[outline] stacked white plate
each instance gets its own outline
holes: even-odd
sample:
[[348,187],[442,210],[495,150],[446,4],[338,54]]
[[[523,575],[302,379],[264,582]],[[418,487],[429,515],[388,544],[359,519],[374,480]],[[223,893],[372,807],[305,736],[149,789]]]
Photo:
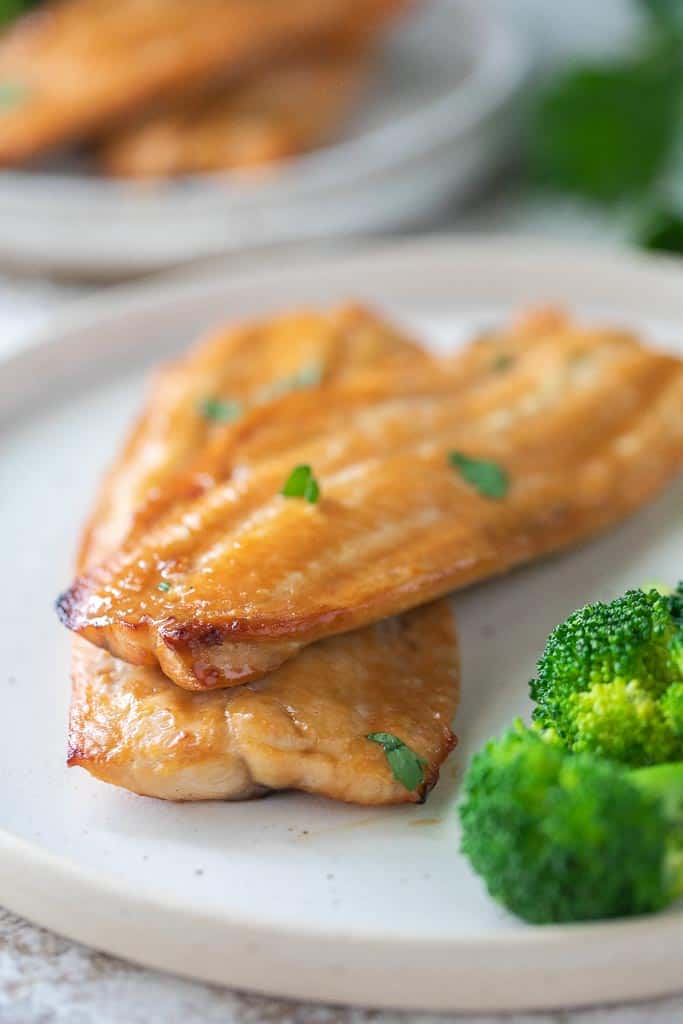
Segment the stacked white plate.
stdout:
[[434,0],[423,5],[387,42],[363,109],[351,124],[343,141],[285,164],[276,174],[251,181],[224,174],[199,176],[170,183],[122,183],[99,178],[86,165],[59,163],[0,174],[0,261],[16,265],[94,275],[116,275],[160,269],[199,258],[277,244],[391,230],[414,222],[450,199],[462,197],[505,151],[515,119],[510,117],[530,66],[526,47],[495,5],[476,4],[476,0]]

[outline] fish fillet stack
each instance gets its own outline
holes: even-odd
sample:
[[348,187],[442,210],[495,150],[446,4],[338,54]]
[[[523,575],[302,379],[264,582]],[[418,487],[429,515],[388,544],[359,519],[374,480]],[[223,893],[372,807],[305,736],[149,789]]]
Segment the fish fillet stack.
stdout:
[[[74,633],[69,763],[137,793],[169,799],[241,799],[280,789],[296,789],[367,805],[424,800],[455,742],[452,727],[459,691],[458,648],[447,593],[586,539],[634,512],[670,482],[683,466],[683,363],[648,348],[627,332],[579,327],[553,310],[531,315],[475,341],[447,360],[431,357],[402,331],[360,307],[324,312],[302,311],[216,333],[159,374],[129,438],[103,483],[81,543],[75,581],[57,602],[61,619]],[[318,486],[317,501],[281,493],[296,466],[308,467]],[[410,785],[388,753],[387,736],[412,758],[419,777]]]
[[407,0],[197,0],[53,0],[43,3],[20,0],[29,11],[13,22],[0,8],[0,166],[17,164],[58,148],[86,146],[106,173],[134,177],[166,177],[211,171],[263,168],[334,139],[361,100],[379,38],[388,24],[407,6]]

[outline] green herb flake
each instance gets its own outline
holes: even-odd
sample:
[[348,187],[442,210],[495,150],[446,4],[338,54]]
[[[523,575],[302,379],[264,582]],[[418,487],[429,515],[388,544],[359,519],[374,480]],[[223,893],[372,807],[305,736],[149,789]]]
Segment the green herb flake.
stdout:
[[163,581],[157,584],[157,589],[162,592],[168,592],[171,590],[171,586],[167,581]]
[[257,399],[258,403],[264,403],[283,396],[293,391],[304,390],[318,386],[322,382],[323,368],[319,363],[313,363],[292,374],[281,378],[264,387],[258,394]]
[[224,400],[214,397],[206,397],[199,402],[199,412],[207,421],[218,423],[229,423],[234,421],[243,415],[244,409],[242,403],[235,400]]
[[23,83],[18,81],[7,80],[5,81],[0,81],[0,111],[11,109],[20,105],[24,102],[28,94],[27,88]]
[[505,353],[501,353],[495,357],[492,366],[492,370],[495,372],[502,372],[508,369],[513,365],[514,361],[513,357]]
[[314,504],[318,502],[320,494],[320,490],[319,485],[314,476],[310,465],[299,465],[293,469],[283,487],[281,493],[284,496],[289,498],[293,497],[304,498],[307,502]]
[[323,374],[322,367],[318,364],[313,363],[301,369],[293,378],[293,388],[303,389],[315,387],[321,383]]
[[654,26],[668,35],[673,34],[683,33],[683,10],[679,0],[642,0],[641,5],[653,20]]
[[474,459],[458,451],[450,451],[448,457],[450,465],[457,469],[463,479],[472,486],[484,497],[494,500],[505,498],[509,488],[509,479],[505,470],[493,461]]
[[0,0],[0,26],[10,22],[24,13],[37,4],[38,0]]
[[428,762],[409,747],[400,738],[390,733],[379,732],[366,735],[367,739],[382,746],[393,775],[395,779],[411,792],[417,789],[424,783],[425,777],[424,769]]

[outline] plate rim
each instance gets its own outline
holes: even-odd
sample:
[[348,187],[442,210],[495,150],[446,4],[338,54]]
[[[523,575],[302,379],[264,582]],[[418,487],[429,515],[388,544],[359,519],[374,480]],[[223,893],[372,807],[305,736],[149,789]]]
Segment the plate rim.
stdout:
[[431,257],[439,262],[471,253],[479,257],[503,258],[529,264],[535,260],[545,267],[550,260],[560,260],[570,273],[591,277],[603,273],[645,272],[666,279],[671,288],[680,294],[683,259],[664,252],[646,252],[625,247],[617,242],[565,241],[509,232],[497,234],[452,231],[434,235],[421,234],[395,239],[384,237],[328,245],[292,246],[292,253],[297,264],[283,268],[283,251],[265,254],[235,267],[232,257],[221,257],[189,267],[177,267],[139,280],[100,288],[94,294],[67,300],[51,311],[48,321],[28,328],[20,341],[8,351],[0,353],[0,372],[15,360],[41,349],[48,351],[56,335],[90,328],[101,318],[145,313],[162,303],[193,300],[205,292],[220,286],[240,287],[263,277],[299,276],[305,271],[301,264],[311,261],[307,271],[317,275],[365,260],[373,266],[390,260],[409,261]]
[[[272,997],[399,1010],[469,1011],[490,1012],[564,1009],[675,994],[680,990],[680,963],[675,951],[683,931],[681,914],[657,914],[658,926],[653,936],[653,915],[618,921],[525,928],[522,932],[501,933],[494,943],[484,933],[459,945],[450,940],[431,939],[423,943],[423,958],[428,961],[432,984],[448,970],[458,978],[458,994],[454,999],[451,988],[426,990],[420,980],[426,964],[413,965],[414,950],[407,952],[398,935],[359,939],[347,930],[298,933],[295,928],[269,926],[265,934],[250,921],[233,931],[226,932],[224,920],[208,911],[192,909],[191,928],[182,901],[127,900],[128,889],[92,870],[75,872],[67,859],[42,850],[37,859],[32,844],[0,830],[0,862],[14,872],[15,889],[11,898],[2,897],[7,909],[71,940],[140,965],[195,980],[224,985]],[[261,941],[268,957],[280,959],[279,950],[294,950],[293,965],[309,956],[323,976],[322,984],[315,974],[302,985],[297,976],[281,973],[272,980],[243,960],[224,971],[227,951],[239,955],[241,941],[254,953]],[[515,971],[539,950],[553,954],[554,964],[544,967],[540,991],[510,982],[510,970]],[[55,918],[44,900],[49,897],[46,880],[59,885],[60,905],[79,908],[78,925],[64,925],[59,912]],[[609,981],[597,991],[576,988],[576,972],[580,976],[601,961],[611,970]],[[659,978],[645,975],[636,984],[622,972],[644,950],[663,973]],[[489,970],[486,991],[467,983],[467,973],[480,967],[483,953],[504,958]],[[158,924],[144,918],[132,941],[130,931],[121,933],[118,920],[134,915],[138,921],[143,913],[158,915]],[[353,965],[347,973],[355,976],[355,989],[348,989],[348,979],[338,979],[340,942],[346,955],[353,954]],[[572,953],[580,953],[580,966],[567,973],[569,984],[563,983],[567,942],[572,939]],[[220,968],[210,957],[212,935],[220,936]],[[385,957],[385,965],[376,965],[359,980],[364,965],[379,954]],[[611,939],[619,954],[604,963],[604,954]],[[192,937],[203,955],[188,963]],[[458,970],[453,971],[453,956],[463,959]],[[94,897],[104,906],[93,914]],[[167,941],[171,934],[183,934],[175,943]],[[31,861],[37,861],[38,875],[31,873]],[[668,962],[661,958],[669,950]]]
[[[31,361],[43,352],[48,354],[56,336],[90,330],[100,321],[148,314],[170,304],[193,302],[219,288],[236,289],[260,284],[263,277],[278,280],[301,276],[304,264],[310,277],[323,277],[349,265],[365,264],[371,270],[388,263],[431,261],[438,265],[469,254],[484,264],[489,257],[510,262],[510,267],[535,263],[545,272],[559,260],[568,274],[594,284],[626,273],[648,278],[660,287],[666,283],[672,296],[681,302],[682,260],[664,252],[645,252],[625,247],[616,242],[562,241],[513,233],[451,232],[436,235],[416,235],[395,239],[385,237],[324,244],[294,245],[246,259],[242,265],[235,266],[232,257],[222,257],[153,274],[136,281],[107,286],[90,295],[69,299],[52,310],[47,321],[29,327],[21,338],[0,354],[0,373],[16,372],[25,376]],[[9,400],[0,393],[0,415],[22,399]],[[630,293],[625,293],[624,302],[631,303]]]
[[[316,278],[372,267],[376,270],[435,262],[445,269],[475,255],[481,264],[523,262],[530,267],[554,264],[558,274],[620,279],[631,274],[659,282],[664,292],[670,292],[683,313],[683,294],[680,287],[683,264],[671,257],[627,253],[611,247],[544,242],[514,237],[461,236],[437,239],[423,238],[353,247],[343,252],[311,257],[311,267],[304,257],[291,267],[245,268],[236,274],[227,263],[209,270],[179,271],[154,281],[119,287],[63,307],[47,324],[28,334],[23,345],[0,356],[0,378],[11,371],[27,379],[38,360],[57,363],[69,336],[92,332],[100,322],[124,321],[132,315],[152,317],[180,302],[194,304],[220,287],[237,294],[248,286],[264,291],[269,280],[310,278],[313,265]],[[170,915],[177,927],[191,919],[195,930],[247,929],[262,942],[298,943],[309,951],[312,940],[321,947],[320,956],[342,940],[358,966],[381,947],[395,963],[410,947],[410,931],[374,932],[351,938],[346,930],[276,923],[202,909],[188,901],[148,896],[136,888],[49,851],[0,828],[0,859],[7,870],[0,874],[2,901],[12,910],[72,938],[125,958],[115,920],[97,919],[104,935],[95,942],[86,929],[53,921],[50,908],[38,902],[31,885],[13,886],[9,878],[42,877],[89,906],[104,893],[125,913],[144,921],[154,914]],[[438,963],[456,955],[474,965],[485,947],[507,957],[570,947],[589,966],[606,943],[614,943],[621,951],[621,970],[632,960],[631,946],[647,939],[657,947],[661,974],[649,983],[647,995],[671,993],[680,987],[680,965],[674,939],[683,937],[683,910],[635,919],[499,931],[488,929],[441,933],[419,942]],[[302,987],[296,979],[245,981],[242,961],[239,972],[217,977],[210,965],[187,967],[185,941],[175,953],[137,952],[133,959],[154,967],[276,995],[391,1007],[397,1007],[396,987],[378,991],[372,978],[354,993],[342,992],[328,976],[322,992],[312,978]],[[597,995],[563,987],[561,981],[553,992],[530,993],[524,986],[513,992],[463,990],[457,998],[417,987],[413,996],[401,989],[401,1008],[487,1010],[543,1008],[594,1003]],[[626,998],[623,987],[602,987],[599,1001]],[[14,403],[5,403],[5,412],[20,413],[27,397],[19,393]],[[633,995],[642,997],[645,986],[639,984]],[[639,299],[635,304],[645,306],[651,300]],[[507,977],[498,964],[499,980]]]

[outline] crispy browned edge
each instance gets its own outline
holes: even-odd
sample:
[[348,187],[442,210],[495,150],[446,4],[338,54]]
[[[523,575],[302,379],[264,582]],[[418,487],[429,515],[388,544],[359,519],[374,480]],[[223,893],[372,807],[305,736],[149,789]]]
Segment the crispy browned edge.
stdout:
[[[429,763],[425,771],[424,781],[416,790],[401,792],[401,799],[378,802],[347,800],[339,796],[328,796],[329,799],[358,806],[386,806],[410,804],[421,805],[425,803],[429,795],[439,781],[441,769],[460,741],[452,728],[452,722],[442,725],[442,746],[435,764]],[[94,754],[84,747],[74,727],[72,715],[70,713],[66,762],[68,767],[80,767],[105,783],[120,786],[141,796],[168,799],[130,786],[120,780],[120,773],[115,770],[113,778],[109,753]],[[458,666],[454,698],[454,714],[459,709],[461,695],[461,672]],[[452,623],[452,643],[455,657],[460,665],[460,642],[456,625]],[[268,796],[273,790],[256,783],[253,792],[243,799]],[[203,798],[182,798],[176,802],[186,802]],[[310,791],[317,795],[323,795],[318,791]],[[437,603],[448,600],[442,597]],[[76,679],[71,686],[77,686]],[[413,613],[420,610],[413,608]],[[105,655],[113,660],[113,656]]]

